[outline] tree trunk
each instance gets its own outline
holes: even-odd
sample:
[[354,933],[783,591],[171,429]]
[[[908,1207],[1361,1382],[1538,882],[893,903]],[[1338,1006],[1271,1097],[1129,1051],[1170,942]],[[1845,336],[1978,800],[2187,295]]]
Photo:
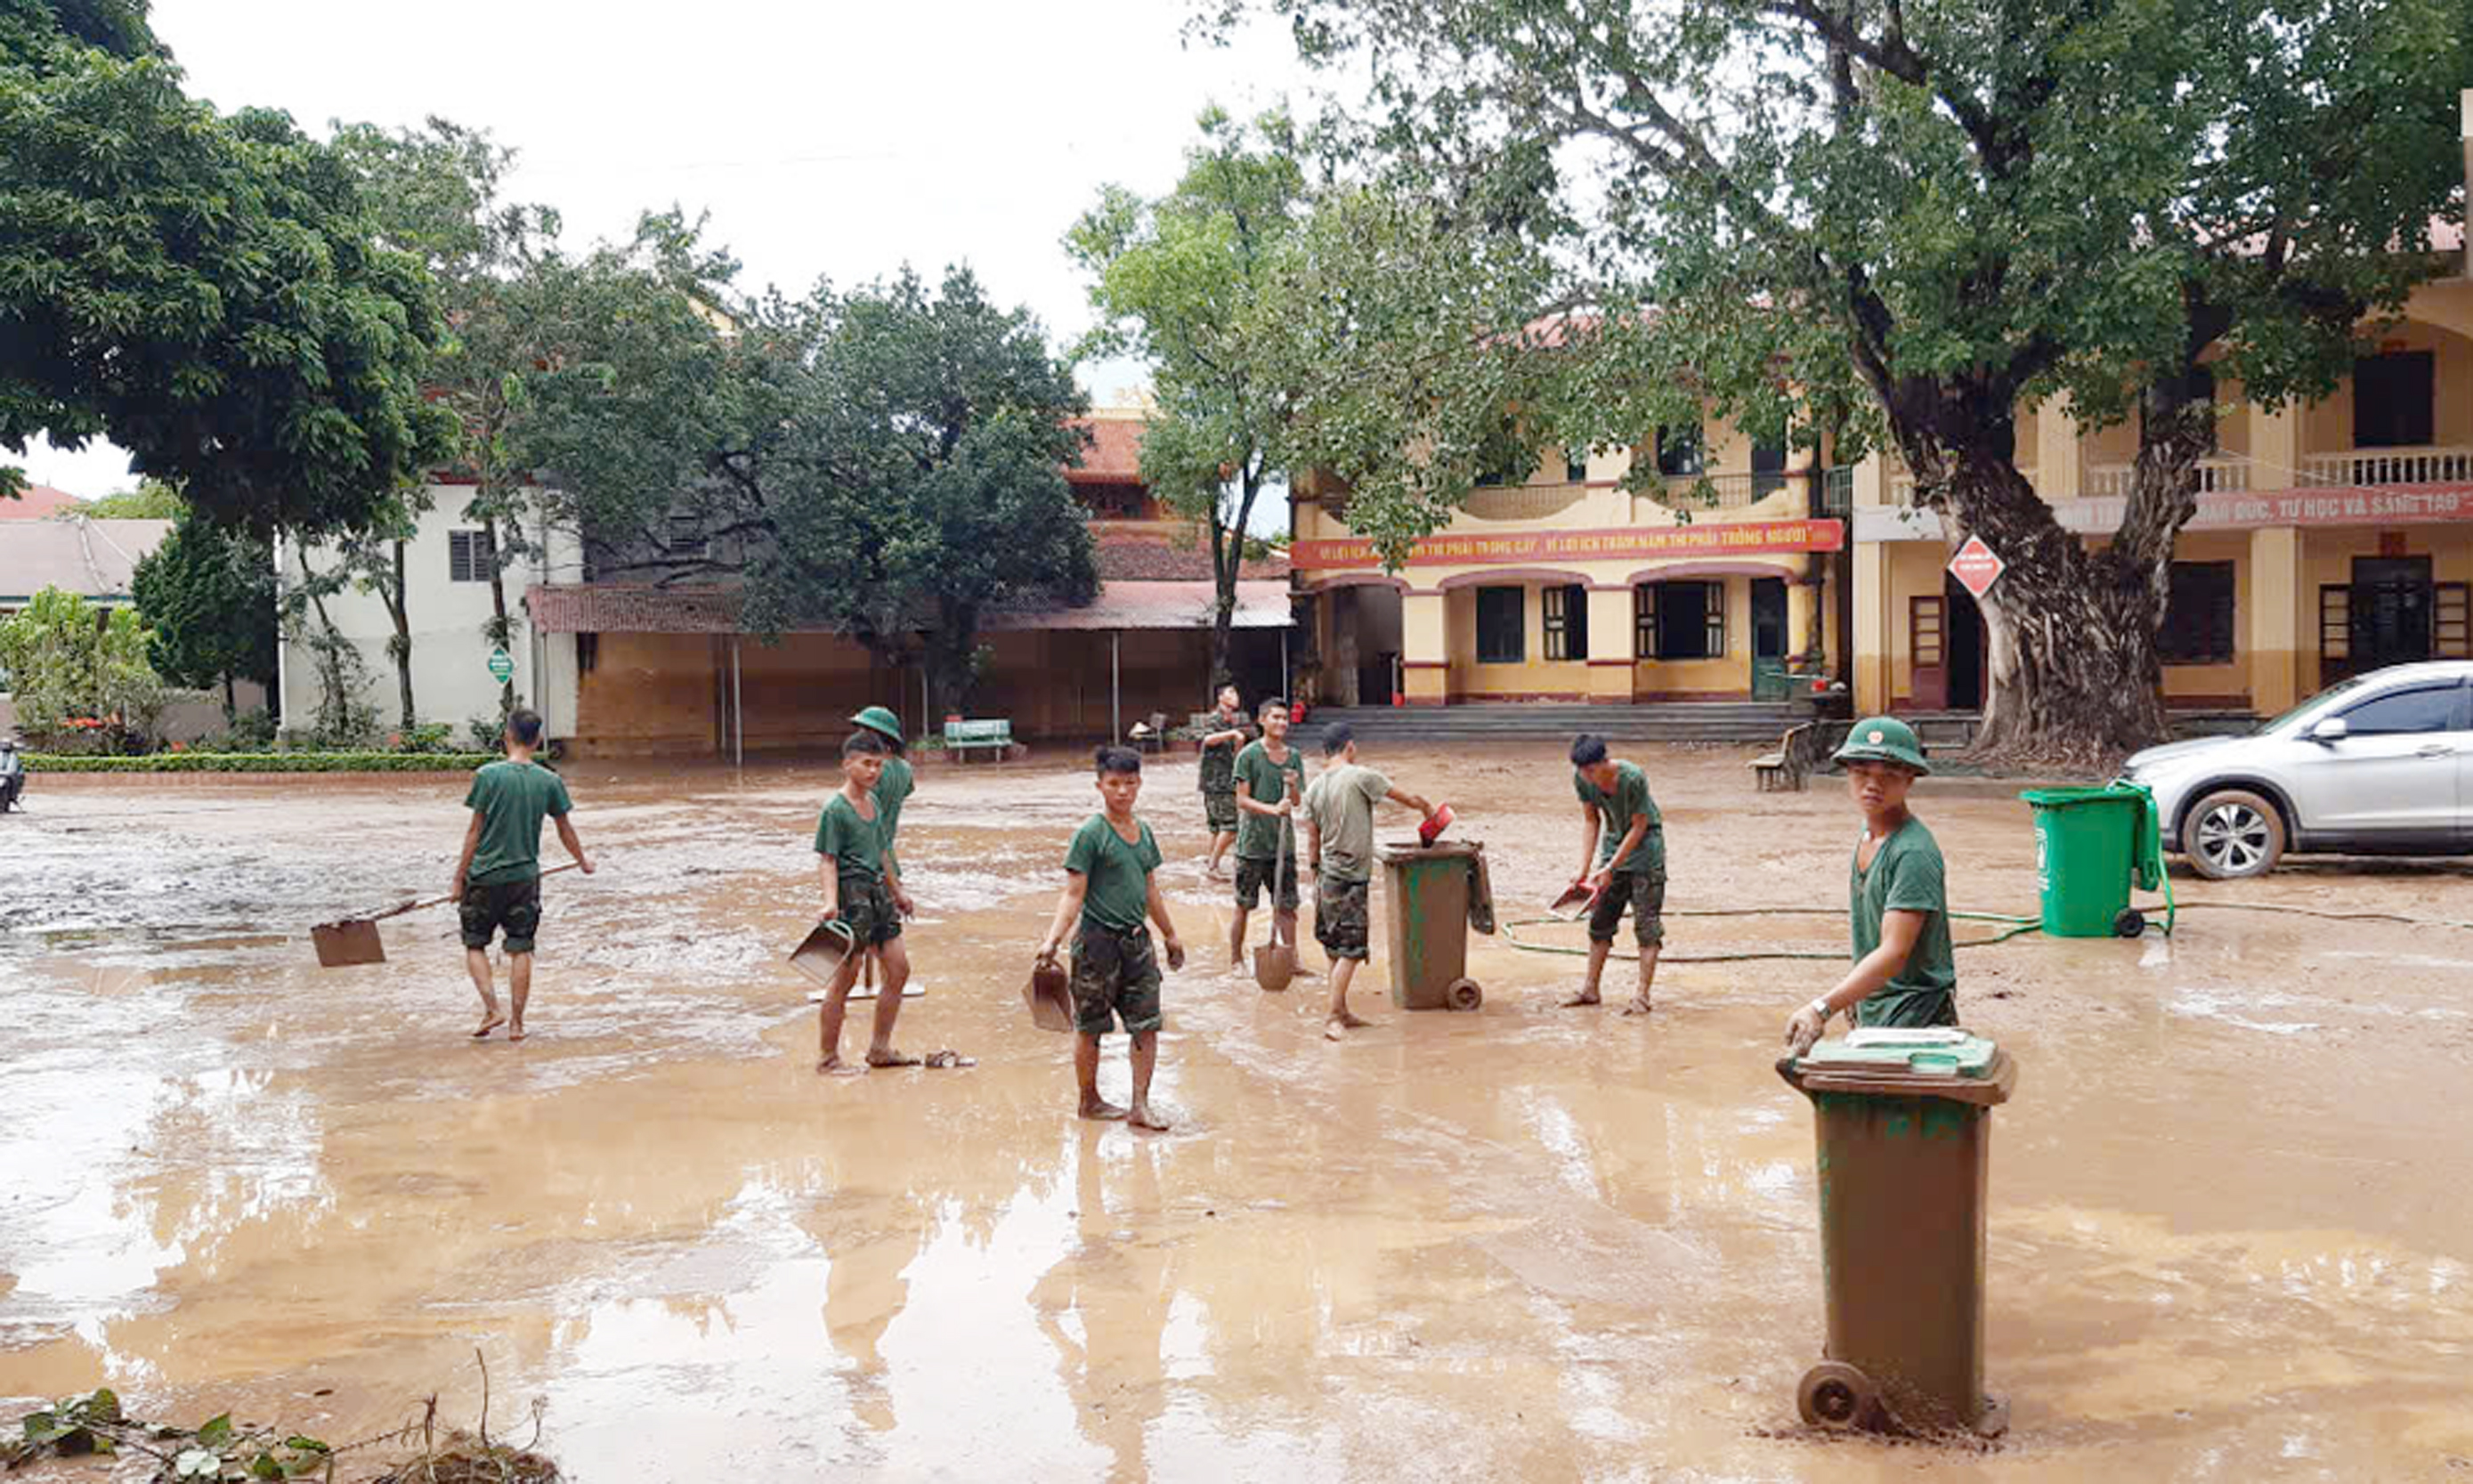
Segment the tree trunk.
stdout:
[[418,726],[412,673],[412,638],[408,621],[406,587],[406,542],[398,539],[393,543],[392,586],[387,594],[387,605],[396,632],[395,640],[389,647],[397,667],[401,726],[407,732]]
[[975,678],[977,610],[970,607],[940,601],[938,625],[934,632],[924,634],[922,661],[930,693],[930,718],[940,714],[965,714]]
[[[495,647],[509,649],[512,658],[512,627],[506,603],[503,580],[504,563],[500,557],[496,519],[492,516],[484,516],[483,527],[489,557],[489,584],[492,609],[492,617],[488,627],[487,635]],[[511,668],[508,679],[501,683],[501,717],[514,711],[516,702]]]
[[235,685],[233,674],[227,670],[222,677],[225,703],[224,711],[228,727],[235,718],[237,713]]

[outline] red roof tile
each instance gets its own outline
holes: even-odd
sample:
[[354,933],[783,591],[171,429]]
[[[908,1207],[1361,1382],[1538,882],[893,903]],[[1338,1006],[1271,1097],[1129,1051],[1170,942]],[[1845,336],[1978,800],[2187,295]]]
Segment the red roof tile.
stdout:
[[1087,432],[1092,441],[1084,446],[1082,466],[1065,470],[1069,484],[1140,483],[1140,451],[1143,420],[1125,417],[1097,417],[1074,419],[1073,425]]
[[[1094,527],[1098,571],[1103,582],[1135,581],[1210,581],[1214,577],[1210,552],[1191,529],[1181,522],[1144,522]],[[1238,580],[1285,580],[1291,568],[1286,556],[1276,553],[1267,560],[1243,562]]]
[[45,518],[85,503],[79,497],[51,486],[34,484],[20,491],[17,499],[0,498],[0,519]]

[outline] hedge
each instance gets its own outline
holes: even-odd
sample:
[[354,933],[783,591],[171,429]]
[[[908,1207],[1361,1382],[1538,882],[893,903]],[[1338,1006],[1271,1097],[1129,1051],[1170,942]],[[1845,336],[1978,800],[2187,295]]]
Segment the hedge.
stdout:
[[370,752],[207,753],[182,752],[133,755],[27,754],[23,761],[32,773],[347,773],[468,772],[499,758],[501,754],[477,753],[418,754]]

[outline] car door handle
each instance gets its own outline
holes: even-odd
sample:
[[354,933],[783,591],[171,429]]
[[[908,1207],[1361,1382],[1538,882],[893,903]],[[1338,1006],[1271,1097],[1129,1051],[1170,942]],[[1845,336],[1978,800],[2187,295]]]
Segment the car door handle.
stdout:
[[2414,756],[2432,758],[2455,755],[2456,748],[2446,744],[2430,744],[2417,749]]

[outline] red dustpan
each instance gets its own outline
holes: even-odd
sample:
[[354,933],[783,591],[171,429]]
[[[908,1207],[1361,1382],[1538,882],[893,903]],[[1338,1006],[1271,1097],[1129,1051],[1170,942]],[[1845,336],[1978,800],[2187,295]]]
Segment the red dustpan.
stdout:
[[1417,833],[1420,845],[1424,847],[1431,847],[1453,823],[1455,816],[1451,804],[1445,803],[1438,805],[1433,815],[1420,824]]

